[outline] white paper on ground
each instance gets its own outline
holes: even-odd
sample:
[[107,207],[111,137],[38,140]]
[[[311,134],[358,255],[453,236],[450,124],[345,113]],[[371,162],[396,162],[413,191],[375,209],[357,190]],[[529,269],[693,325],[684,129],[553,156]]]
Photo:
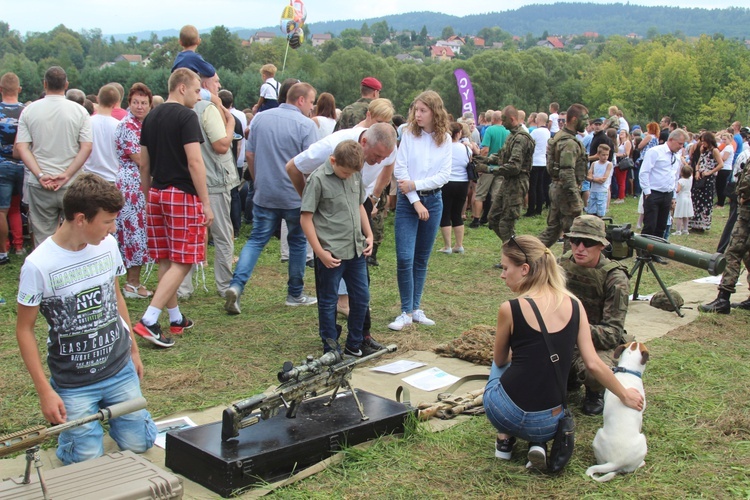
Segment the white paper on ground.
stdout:
[[640,295],[636,298],[633,297],[633,293],[629,296],[629,300],[634,301],[632,300],[645,301],[650,301],[650,300],[653,296],[653,294],[647,295]]
[[197,426],[197,424],[188,417],[183,417],[179,418],[155,422],[158,433],[154,444],[161,448],[165,448],[166,434],[169,431],[174,431]]
[[374,371],[392,374],[397,374],[406,372],[416,368],[421,367],[426,365],[426,363],[414,361],[404,360],[399,360],[394,362],[376,367],[370,368],[371,371]]
[[693,280],[693,282],[698,283],[710,284],[719,285],[721,282],[722,277],[723,276],[720,275],[716,276],[708,276],[706,277]]
[[401,380],[416,388],[428,392],[445,387],[459,380],[459,377],[447,373],[437,367],[434,367],[404,378]]

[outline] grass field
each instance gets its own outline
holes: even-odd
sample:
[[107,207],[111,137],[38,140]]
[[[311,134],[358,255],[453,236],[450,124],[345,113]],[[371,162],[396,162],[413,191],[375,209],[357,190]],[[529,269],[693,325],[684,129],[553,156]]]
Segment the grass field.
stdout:
[[[748,313],[734,312],[729,316],[701,316],[696,322],[649,344],[652,357],[644,377],[648,401],[644,425],[650,448],[644,469],[601,486],[585,477],[584,471],[594,460],[590,444],[602,418],[576,414],[578,443],[576,453],[565,474],[555,479],[528,474],[524,469],[525,455],[520,445],[511,463],[499,463],[493,457],[494,431],[482,416],[440,433],[429,433],[418,426],[404,439],[379,442],[365,451],[349,450],[345,462],[276,494],[284,498],[402,498],[458,496],[462,498],[499,497],[618,497],[697,498],[750,497],[750,406],[747,380],[750,375]],[[139,340],[146,371],[143,389],[153,416],[160,417],[182,410],[208,408],[257,393],[272,384],[282,362],[320,353],[316,308],[286,308],[286,267],[279,262],[279,244],[274,239],[264,252],[242,299],[242,316],[227,316],[214,289],[212,268],[207,271],[209,293],[201,290],[180,306],[197,324],[169,350],[158,350]],[[499,303],[513,297],[492,265],[499,261],[499,239],[485,228],[466,230],[465,255],[432,255],[422,308],[438,323],[435,327],[416,327],[400,332],[388,332],[386,325],[400,312],[395,267],[391,216],[379,255],[380,267],[371,269],[373,335],[378,341],[398,344],[401,349],[428,349],[453,338],[476,324],[494,324]],[[20,358],[14,335],[16,294],[20,264],[18,259],[0,269],[0,293],[9,303],[0,309],[0,434],[43,422],[33,386]],[[672,242],[713,253],[729,209],[714,212],[714,229],[707,233],[673,238]],[[674,262],[657,268],[667,285],[706,275],[704,271]],[[615,223],[636,223],[636,200],[630,198],[625,205],[612,205]],[[543,217],[519,220],[518,234],[538,234],[546,224]],[[128,300],[131,317],[136,321],[147,307],[146,301]],[[652,293],[659,287],[651,275],[646,273],[640,293]],[[46,324],[36,322],[40,348],[44,345]],[[236,244],[238,252],[250,231],[246,226]],[[306,276],[306,292],[314,293],[312,275]],[[744,284],[736,298],[745,299]],[[148,287],[155,287],[153,274]]]

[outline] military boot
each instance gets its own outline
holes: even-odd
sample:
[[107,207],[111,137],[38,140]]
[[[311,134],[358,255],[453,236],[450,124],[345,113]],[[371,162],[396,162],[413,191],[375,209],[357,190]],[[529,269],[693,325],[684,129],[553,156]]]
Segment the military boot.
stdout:
[[750,310],[750,297],[744,301],[737,303],[733,303],[731,304],[731,308],[735,308],[745,310]]
[[585,396],[582,408],[583,413],[590,416],[602,414],[604,405],[603,396],[603,391],[601,392],[594,391],[587,387],[585,389]]
[[723,314],[730,314],[731,310],[730,300],[731,294],[724,290],[720,290],[716,299],[709,303],[698,306],[699,311],[704,312]]

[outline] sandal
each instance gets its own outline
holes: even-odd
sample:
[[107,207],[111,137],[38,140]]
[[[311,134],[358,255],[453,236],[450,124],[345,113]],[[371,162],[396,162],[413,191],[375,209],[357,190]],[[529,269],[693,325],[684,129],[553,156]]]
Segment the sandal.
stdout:
[[[124,297],[134,299],[147,299],[152,297],[153,293],[145,288],[141,283],[136,286],[129,283],[126,283],[122,290]],[[141,290],[145,291],[145,294],[141,293]]]

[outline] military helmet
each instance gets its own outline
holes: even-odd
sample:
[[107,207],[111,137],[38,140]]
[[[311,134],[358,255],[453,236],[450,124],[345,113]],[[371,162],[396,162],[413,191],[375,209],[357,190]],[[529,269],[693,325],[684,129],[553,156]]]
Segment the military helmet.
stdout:
[[[649,303],[653,307],[661,309],[667,311],[675,311],[672,305],[664,292],[665,291],[659,291],[653,295]],[[681,308],[684,304],[684,300],[681,296],[680,293],[673,289],[668,289],[674,301],[678,308]]]
[[571,227],[570,232],[564,234],[569,238],[580,238],[592,240],[600,243],[606,246],[610,244],[606,237],[606,230],[604,221],[598,217],[593,215],[581,215],[574,220]]

